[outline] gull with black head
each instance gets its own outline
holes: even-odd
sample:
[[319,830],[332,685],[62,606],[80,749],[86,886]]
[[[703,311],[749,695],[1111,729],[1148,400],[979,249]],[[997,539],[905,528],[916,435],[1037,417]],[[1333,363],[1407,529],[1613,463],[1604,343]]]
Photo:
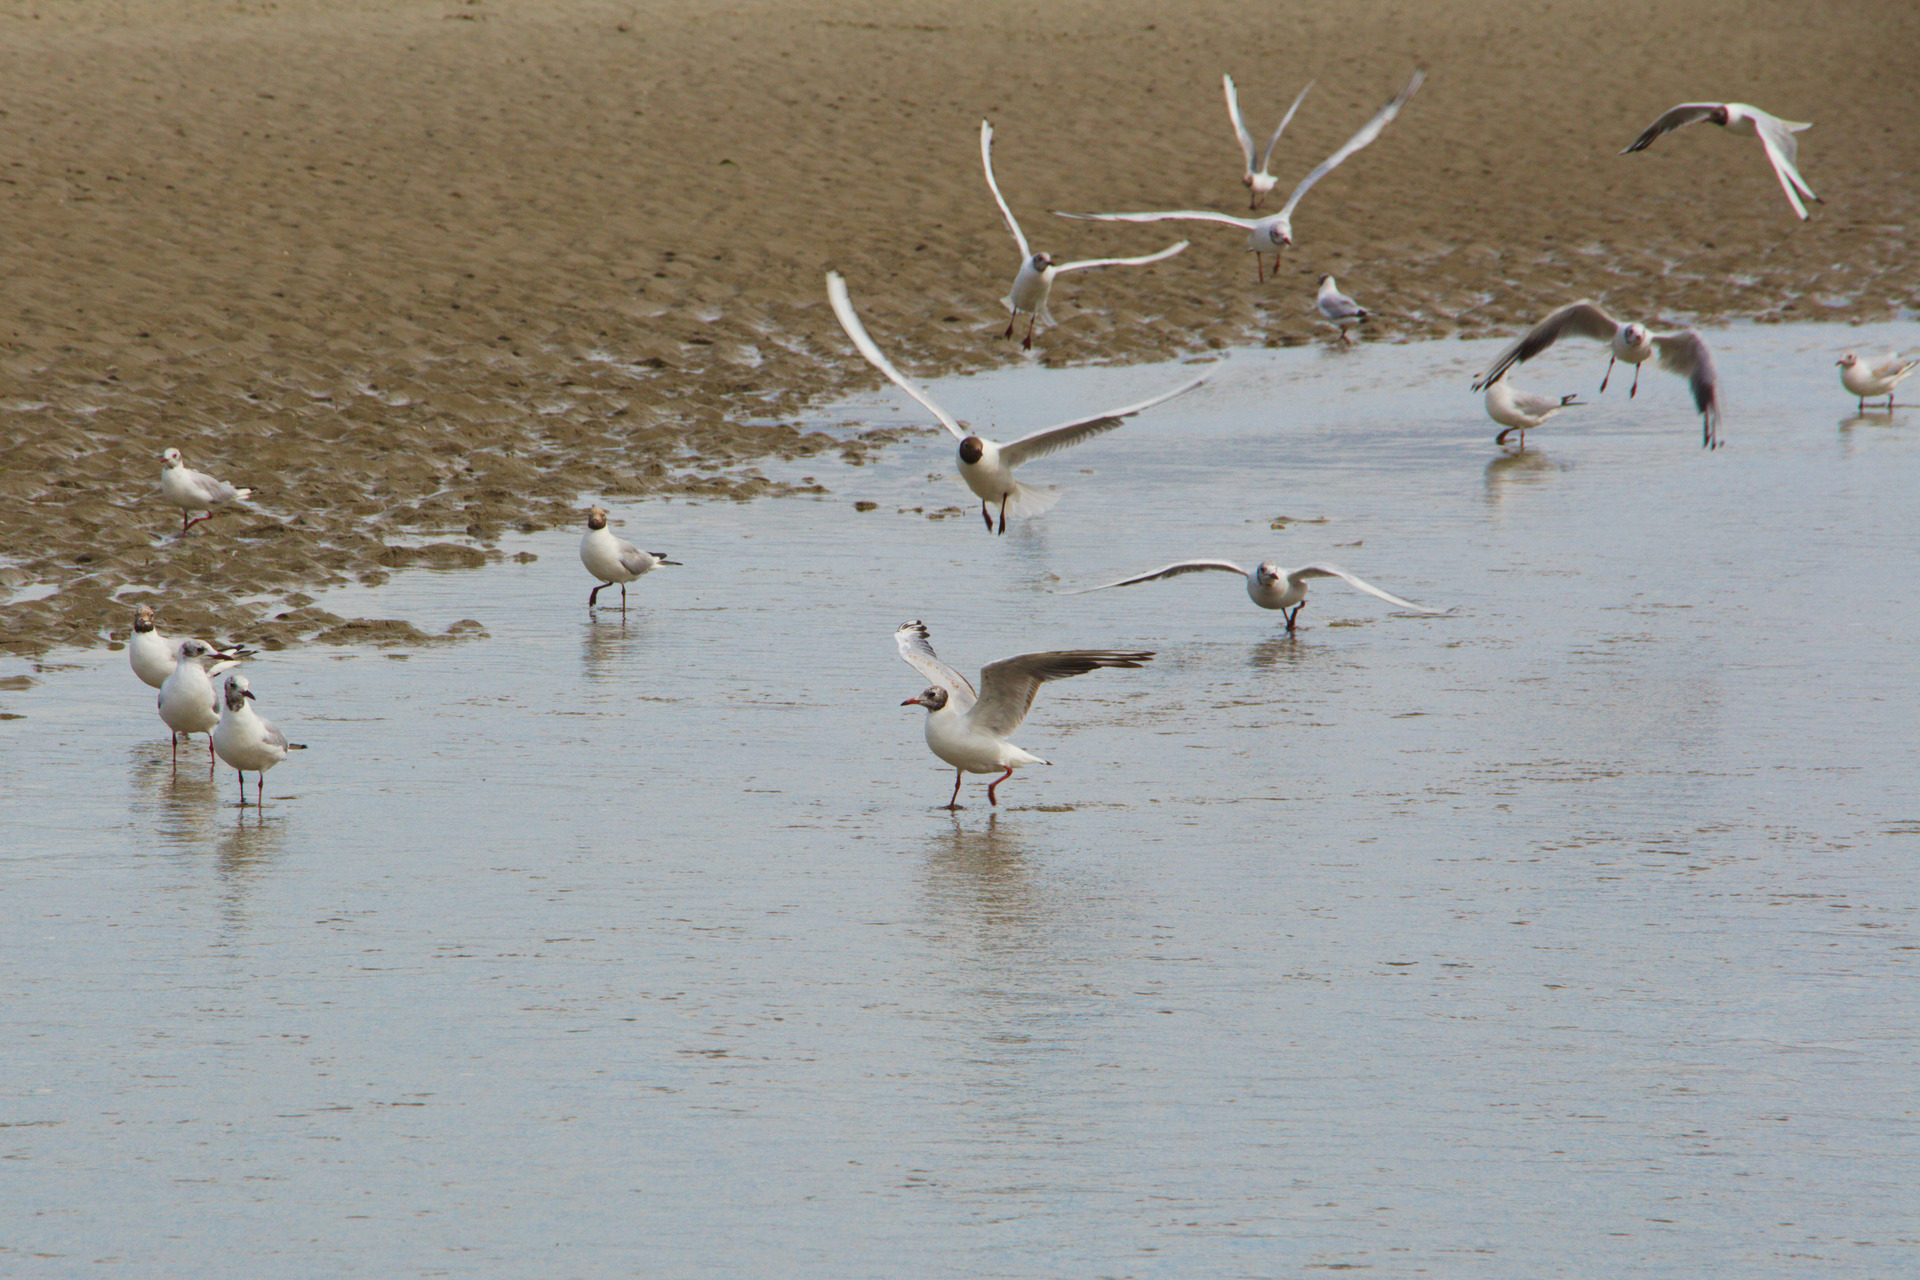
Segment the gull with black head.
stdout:
[[663,553],[642,551],[633,544],[612,534],[608,526],[608,511],[596,505],[589,509],[586,533],[580,544],[580,557],[587,570],[599,583],[589,594],[589,609],[594,608],[599,591],[617,583],[621,589],[621,609],[623,616],[627,608],[626,585],[662,565],[679,566],[680,562],[667,559]]
[[982,669],[978,695],[969,680],[935,656],[925,624],[917,620],[902,624],[894,633],[901,658],[932,682],[929,688],[900,705],[926,707],[925,738],[934,755],[957,770],[954,791],[946,808],[955,810],[963,773],[1001,773],[988,787],[989,804],[997,804],[996,788],[1020,765],[1051,763],[1006,740],[1023,724],[1041,684],[1103,668],[1139,668],[1155,656],[1151,651],[1080,650],[1030,653],[991,663]]
[[959,477],[982,502],[981,511],[989,533],[996,529],[989,504],[999,504],[999,532],[1004,534],[1009,514],[1018,517],[1042,514],[1058,500],[1059,490],[1023,485],[1014,479],[1014,468],[1118,427],[1125,419],[1197,388],[1210,377],[1213,369],[1147,400],[1069,421],[1002,444],[968,432],[955,417],[937,404],[926,391],[900,373],[874,342],[853,309],[842,277],[832,271],[826,276],[830,302],[838,319],[860,354],[882,374],[930,411],[958,442]]
[[1244,578],[1248,596],[1259,608],[1282,611],[1288,633],[1294,632],[1300,611],[1304,608],[1308,582],[1317,578],[1336,578],[1356,589],[1413,612],[1431,614],[1445,612],[1411,602],[1383,590],[1334,565],[1320,562],[1289,570],[1273,562],[1262,562],[1251,571],[1226,560],[1197,559],[1174,563],[1149,572],[1094,586],[1063,590],[1058,594],[1075,595],[1164,579],[1204,571],[1230,572]]
[[1291,216],[1308,191],[1348,157],[1370,144],[1395,117],[1424,81],[1425,71],[1416,71],[1403,89],[1338,150],[1313,170],[1294,190],[1285,206],[1277,213],[1255,220],[1209,210],[1083,214],[1057,212],[1058,216],[1086,220],[1140,222],[1178,220],[1211,222],[1241,228],[1247,232],[1249,249],[1256,257],[1257,279],[1266,279],[1263,254],[1274,255],[1276,277],[1281,250],[1293,244]]
[[1611,358],[1599,390],[1604,393],[1616,361],[1633,364],[1635,371],[1629,397],[1636,396],[1640,366],[1657,354],[1659,367],[1687,378],[1696,407],[1703,420],[1703,447],[1711,449],[1718,447],[1719,402],[1717,376],[1712,358],[1703,338],[1691,329],[1657,333],[1638,323],[1618,320],[1590,301],[1585,300],[1560,307],[1503,350],[1471,384],[1473,390],[1484,390],[1499,382],[1512,367],[1544,352],[1563,336],[1583,337],[1607,343]]
[[257,772],[256,808],[263,804],[264,772],[287,758],[289,751],[307,749],[305,744],[291,743],[273,723],[258,715],[252,704],[255,697],[245,676],[229,675],[224,684],[224,707],[211,736],[212,745],[220,759],[236,769],[240,787],[240,803],[244,808],[244,773],[249,770]]
[[1022,256],[1022,263],[1008,295],[1001,301],[1010,310],[1010,320],[1002,338],[1012,338],[1019,314],[1029,314],[1029,323],[1022,345],[1024,349],[1031,350],[1035,321],[1055,325],[1047,305],[1053,282],[1060,274],[1092,268],[1122,265],[1145,265],[1170,258],[1189,246],[1185,239],[1155,254],[1126,258],[1106,258],[1057,263],[1046,253],[1033,253],[1023,232],[998,187],[992,163],[993,130],[989,122],[982,120],[980,137],[981,153],[987,182]]

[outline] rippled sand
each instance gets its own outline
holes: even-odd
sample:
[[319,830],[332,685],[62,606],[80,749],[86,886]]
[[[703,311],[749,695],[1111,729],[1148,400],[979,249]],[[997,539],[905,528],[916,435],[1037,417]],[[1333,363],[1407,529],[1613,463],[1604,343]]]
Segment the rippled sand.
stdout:
[[[1150,359],[1202,347],[1311,340],[1311,281],[1324,270],[1382,317],[1377,337],[1487,336],[1582,294],[1649,317],[1882,318],[1917,304],[1911,238],[1919,148],[1909,59],[1856,59],[1857,42],[1912,49],[1920,13],[1857,10],[1810,22],[1800,5],[1693,13],[1647,2],[1546,12],[1529,3],[1273,5],[1110,2],[971,8],[921,3],[541,4],[89,2],[0,5],[6,148],[0,211],[6,266],[0,538],[0,644],[28,654],[123,635],[134,602],[163,600],[167,625],[280,644],[297,638],[425,640],[409,623],[360,624],[312,608],[307,591],[417,563],[458,567],[496,558],[499,534],[572,522],[580,496],[762,495],[838,482],[773,483],[756,469],[774,458],[862,458],[889,438],[800,429],[800,408],[868,380],[822,304],[821,272],[842,269],[881,343],[923,373],[1019,360],[997,337],[1014,251],[978,173],[977,122],[994,119],[1001,185],[1039,247],[1078,257],[1164,245],[1166,230],[1061,223],[1046,210],[1241,206],[1218,75],[1230,69],[1259,131],[1311,76],[1320,80],[1275,157],[1283,185],[1325,156],[1420,63],[1432,78],[1395,127],[1308,197],[1279,283],[1257,286],[1236,235],[1197,226],[1188,253],[1148,270],[1083,274],[1063,282],[1036,353],[1049,363]],[[1630,159],[1613,154],[1669,104],[1726,91],[1817,127],[1803,137],[1802,170],[1827,202],[1805,226],[1792,219],[1755,142],[1696,127]],[[257,496],[179,540],[177,514],[156,501],[157,453],[169,444]]]

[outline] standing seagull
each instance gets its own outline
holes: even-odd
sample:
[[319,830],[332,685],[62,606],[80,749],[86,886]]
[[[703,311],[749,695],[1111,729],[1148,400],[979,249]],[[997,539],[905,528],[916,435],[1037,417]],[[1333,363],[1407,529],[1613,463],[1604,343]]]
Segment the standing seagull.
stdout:
[[902,625],[894,633],[901,657],[932,682],[931,687],[900,705],[926,707],[925,738],[933,753],[956,770],[955,788],[947,809],[955,809],[963,772],[986,774],[1004,770],[988,787],[989,804],[997,804],[996,789],[1018,765],[1050,763],[1005,740],[1025,721],[1040,684],[1102,668],[1138,668],[1155,656],[1151,651],[1059,651],[1025,654],[987,665],[982,670],[979,696],[967,679],[935,656],[925,624],[917,620]]
[[[178,642],[163,637],[157,630],[154,610],[150,605],[142,604],[136,610],[128,651],[131,668],[144,683],[158,690],[173,672],[178,656]],[[219,648],[208,646],[211,650],[211,665],[207,668],[209,676],[226,671],[243,659],[253,655],[254,650],[239,647]]]
[[1525,449],[1525,431],[1539,427],[1562,408],[1584,404],[1574,395],[1568,395],[1556,400],[1512,387],[1505,371],[1486,387],[1485,405],[1489,416],[1504,428],[1496,437],[1496,445],[1504,445],[1509,434],[1519,432],[1519,449]]
[[631,543],[615,537],[608,528],[608,511],[595,505],[589,509],[586,533],[580,542],[580,557],[587,570],[599,583],[589,594],[589,609],[594,608],[599,591],[616,583],[620,584],[623,616],[627,607],[626,585],[662,565],[680,566],[680,562],[671,561],[662,553],[643,552]]
[[1599,389],[1604,392],[1616,361],[1625,361],[1636,366],[1630,399],[1637,393],[1639,366],[1658,352],[1659,367],[1688,378],[1696,407],[1703,417],[1703,448],[1717,448],[1720,413],[1717,394],[1717,377],[1709,351],[1700,335],[1691,329],[1655,334],[1641,324],[1617,321],[1592,302],[1583,300],[1557,309],[1503,351],[1470,385],[1478,391],[1497,383],[1514,364],[1531,359],[1553,345],[1556,340],[1567,333],[1609,343],[1611,358]]
[[1835,363],[1841,370],[1841,379],[1846,389],[1857,396],[1860,413],[1864,414],[1866,398],[1886,395],[1889,413],[1894,406],[1893,395],[1898,384],[1920,367],[1920,360],[1904,360],[1896,353],[1879,362],[1863,361],[1850,351]]
[[1311,80],[1295,99],[1270,139],[1263,154],[1258,157],[1258,168],[1255,167],[1256,155],[1253,139],[1247,128],[1238,102],[1236,88],[1230,74],[1223,74],[1223,87],[1231,121],[1245,159],[1245,172],[1241,181],[1250,191],[1250,209],[1257,209],[1264,198],[1275,187],[1277,180],[1268,173],[1273,150],[1304,99],[1314,86]]
[[827,276],[829,297],[836,316],[862,356],[881,373],[934,414],[959,442],[958,461],[961,479],[982,502],[982,514],[990,533],[995,530],[989,503],[1000,504],[999,532],[1004,534],[1009,512],[1017,517],[1042,514],[1058,500],[1058,489],[1024,486],[1013,478],[1013,468],[1117,427],[1126,418],[1192,390],[1206,381],[1212,370],[1148,400],[1063,423],[1002,444],[968,433],[953,416],[938,405],[927,393],[900,373],[873,342],[851,305],[843,278],[831,271]]
[[982,159],[987,182],[1020,251],[1022,262],[1009,294],[1002,300],[1012,313],[1003,337],[1011,339],[1019,313],[1027,313],[1030,318],[1022,349],[1031,349],[1035,321],[1054,324],[1047,305],[1052,283],[1059,274],[1085,269],[1117,265],[1143,265],[1163,260],[1181,252],[1190,242],[1183,240],[1155,254],[1140,257],[1085,260],[1056,265],[1049,255],[1032,253],[1026,238],[998,188],[992,164],[991,148],[993,135],[991,124],[983,120],[980,135]]
[[1292,244],[1291,216],[1305,194],[1321,179],[1351,155],[1371,143],[1425,81],[1425,71],[1415,71],[1404,88],[1334,154],[1312,171],[1294,190],[1286,205],[1278,213],[1255,220],[1207,210],[1087,214],[1058,213],[1058,216],[1087,220],[1150,222],[1170,220],[1205,221],[1238,227],[1247,230],[1249,250],[1255,254],[1258,279],[1265,280],[1263,254],[1274,254],[1276,276],[1281,249]]
[[220,759],[236,769],[240,784],[240,803],[244,808],[244,771],[257,771],[256,808],[262,803],[265,771],[288,757],[289,750],[306,750],[305,744],[289,743],[283,733],[270,721],[258,716],[250,704],[254,697],[245,676],[233,675],[226,679],[224,691],[224,709],[211,736],[212,744]]
[[1362,324],[1370,317],[1370,313],[1339,291],[1333,277],[1329,274],[1322,274],[1319,278],[1319,287],[1316,305],[1318,310],[1323,317],[1338,328],[1342,345],[1351,346],[1351,341],[1348,335],[1348,326]]
[[[210,733],[220,720],[217,697],[204,665],[213,655],[212,647],[197,639],[188,639],[177,646],[177,659],[173,672],[162,685],[156,700],[159,716],[172,731],[173,761],[176,768],[179,734]],[[210,735],[209,742],[210,769],[213,762],[214,750]]]
[[[170,447],[162,453],[163,465],[160,480],[161,495],[165,502],[183,510],[183,534],[194,524],[210,519],[213,509],[237,501],[245,501],[251,497],[251,488],[238,488],[227,482],[185,467],[180,449]],[[193,511],[203,512],[199,517],[189,518]]]
[[1063,591],[1059,594],[1078,594],[1147,582],[1202,571],[1214,570],[1233,573],[1243,577],[1249,598],[1261,608],[1282,611],[1288,633],[1294,632],[1299,612],[1304,608],[1308,580],[1316,578],[1338,578],[1353,587],[1402,608],[1429,614],[1442,612],[1392,595],[1332,564],[1310,564],[1290,571],[1272,562],[1263,562],[1251,571],[1225,560],[1191,560],[1175,563],[1147,573],[1100,585]]
[[1822,203],[1797,171],[1797,141],[1792,134],[1811,128],[1811,123],[1786,121],[1746,104],[1734,103],[1690,103],[1676,106],[1661,116],[1623,151],[1622,155],[1643,150],[1662,134],[1696,123],[1709,121],[1736,133],[1751,133],[1759,136],[1778,180],[1798,218],[1805,221],[1809,216],[1801,197]]

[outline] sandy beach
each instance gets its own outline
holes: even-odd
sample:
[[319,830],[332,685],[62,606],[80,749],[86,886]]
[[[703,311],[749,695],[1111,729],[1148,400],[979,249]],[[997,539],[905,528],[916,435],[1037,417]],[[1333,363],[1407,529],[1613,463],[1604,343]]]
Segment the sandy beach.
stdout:
[[[1314,278],[1326,270],[1381,316],[1372,341],[1500,334],[1578,296],[1664,321],[1884,319],[1920,305],[1911,233],[1920,197],[1920,12],[1868,5],[1444,4],[1061,3],[1037,6],[751,0],[733,5],[381,0],[352,4],[84,0],[0,6],[1,298],[0,643],[20,654],[123,638],[135,603],[161,603],[165,627],[278,646],[300,639],[426,641],[412,625],[334,618],[306,593],[413,565],[480,565],[502,531],[574,524],[583,494],[607,499],[669,549],[642,498],[671,494],[746,499],[780,492],[755,463],[820,454],[829,491],[840,459],[884,446],[897,432],[846,440],[792,425],[799,407],[877,380],[852,354],[824,302],[822,272],[845,272],[875,337],[922,376],[1019,362],[1000,305],[1018,258],[979,173],[978,123],[994,121],[999,182],[1037,247],[1074,257],[1147,252],[1186,235],[1190,250],[1149,269],[1082,273],[1063,282],[1033,356],[1048,364],[1151,360],[1207,348],[1325,340],[1311,313]],[[1050,218],[1052,210],[1245,207],[1218,77],[1232,71],[1255,132],[1264,135],[1308,78],[1318,82],[1275,156],[1283,191],[1350,134],[1419,65],[1431,78],[1397,123],[1305,200],[1279,279],[1257,285],[1240,236],[1217,228],[1116,227]],[[1631,157],[1614,154],[1671,104],[1725,96],[1805,121],[1800,169],[1825,202],[1797,223],[1755,141],[1696,126]],[[180,538],[178,513],[157,500],[158,453],[169,446],[256,496]]]

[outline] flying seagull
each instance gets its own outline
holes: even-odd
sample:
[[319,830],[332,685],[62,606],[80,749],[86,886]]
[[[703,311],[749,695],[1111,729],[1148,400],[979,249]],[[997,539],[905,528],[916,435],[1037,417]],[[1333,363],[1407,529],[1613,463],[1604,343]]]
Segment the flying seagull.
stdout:
[[1801,197],[1823,204],[1797,171],[1797,142],[1793,134],[1810,129],[1811,123],[1786,121],[1744,103],[1689,103],[1676,106],[1661,116],[1619,154],[1642,151],[1661,135],[1692,124],[1710,122],[1736,133],[1758,134],[1778,180],[1798,218],[1805,220],[1810,216]]
[[1231,121],[1245,159],[1245,172],[1241,182],[1250,190],[1250,209],[1257,209],[1264,198],[1275,187],[1277,180],[1268,173],[1273,150],[1304,99],[1314,86],[1312,81],[1297,96],[1268,142],[1264,153],[1259,155],[1257,169],[1255,146],[1241,112],[1232,75],[1223,75],[1224,92]]
[[1047,306],[1050,290],[1056,277],[1067,272],[1114,265],[1144,265],[1170,258],[1188,247],[1190,242],[1183,240],[1157,253],[1140,257],[1095,259],[1056,264],[1048,254],[1032,252],[1022,230],[998,188],[992,164],[992,126],[983,119],[980,138],[983,165],[987,182],[1020,251],[1022,262],[1009,293],[1002,301],[1012,314],[1002,338],[1011,339],[1019,314],[1029,314],[1029,323],[1022,347],[1031,350],[1035,321],[1055,324]]
[[1710,353],[1701,335],[1690,329],[1656,334],[1640,324],[1619,321],[1591,302],[1582,300],[1557,309],[1502,352],[1472,383],[1473,390],[1482,390],[1499,381],[1508,370],[1550,348],[1561,336],[1572,335],[1608,343],[1611,359],[1599,389],[1604,393],[1615,362],[1624,360],[1636,367],[1630,398],[1636,394],[1640,365],[1657,354],[1659,367],[1688,378],[1696,407],[1703,419],[1703,448],[1716,448],[1720,442],[1717,432],[1720,415],[1716,374]]
[[1416,69],[1404,88],[1346,143],[1300,182],[1281,211],[1260,219],[1249,219],[1209,210],[1086,214],[1056,212],[1059,216],[1087,220],[1146,222],[1177,220],[1214,222],[1247,230],[1249,250],[1255,254],[1258,279],[1265,280],[1263,254],[1274,254],[1276,276],[1280,251],[1293,243],[1290,217],[1308,191],[1327,174],[1354,153],[1370,144],[1396,115],[1423,83],[1426,72]]
[[842,277],[831,271],[827,276],[829,298],[836,315],[863,358],[932,413],[958,441],[958,464],[961,478],[982,503],[982,514],[990,534],[995,528],[988,504],[1000,504],[999,532],[1004,534],[1009,513],[1017,517],[1041,514],[1057,502],[1058,489],[1025,486],[1013,478],[1014,468],[1117,427],[1126,418],[1194,389],[1211,377],[1211,368],[1185,383],[1142,402],[1083,417],[1000,444],[967,432],[953,416],[938,405],[924,390],[900,373],[874,343],[853,309]]

